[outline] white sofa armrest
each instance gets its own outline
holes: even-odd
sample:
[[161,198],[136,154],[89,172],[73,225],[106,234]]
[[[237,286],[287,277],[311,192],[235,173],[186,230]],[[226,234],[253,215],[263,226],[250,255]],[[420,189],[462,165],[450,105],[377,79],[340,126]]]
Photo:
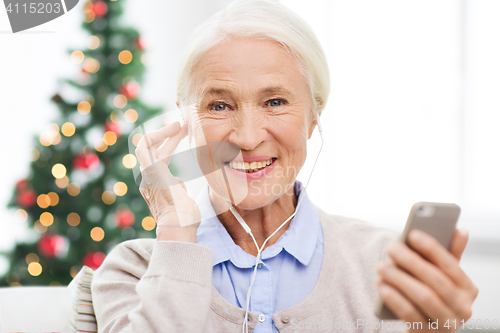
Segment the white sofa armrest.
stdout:
[[11,288],[0,288],[0,332],[69,332],[72,307],[71,296],[68,287],[13,287]]

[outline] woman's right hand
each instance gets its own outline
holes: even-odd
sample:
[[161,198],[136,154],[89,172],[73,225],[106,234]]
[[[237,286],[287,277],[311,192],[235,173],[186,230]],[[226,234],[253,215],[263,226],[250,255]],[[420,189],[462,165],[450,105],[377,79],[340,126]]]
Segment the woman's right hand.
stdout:
[[195,201],[189,197],[185,184],[178,178],[173,176],[168,167],[172,155],[179,143],[187,134],[187,124],[180,126],[179,122],[174,122],[157,130],[146,133],[139,141],[135,152],[140,165],[140,169],[142,176],[140,187],[140,192],[146,201],[157,224],[156,231],[158,240],[167,240],[193,242],[197,242],[196,231],[201,219],[199,209]]

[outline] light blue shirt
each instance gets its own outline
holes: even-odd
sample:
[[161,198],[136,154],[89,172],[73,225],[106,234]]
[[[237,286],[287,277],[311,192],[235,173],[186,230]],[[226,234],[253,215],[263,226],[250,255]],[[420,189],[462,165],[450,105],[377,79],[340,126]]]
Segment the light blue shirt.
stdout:
[[[301,302],[311,293],[315,286],[319,275],[323,258],[323,233],[316,207],[310,202],[301,182],[297,180],[294,185],[294,193],[299,195],[298,200],[304,196],[295,216],[291,221],[289,227],[274,244],[264,249],[257,271],[251,293],[249,311],[260,314],[254,333],[279,333],[272,320],[272,314]],[[212,283],[225,300],[234,305],[246,309],[246,298],[255,265],[256,257],[245,252],[240,246],[236,245],[215,214],[209,196],[209,189],[208,184],[201,192],[196,200],[200,210],[202,221],[197,233],[197,243],[210,248],[215,252],[213,267]]]

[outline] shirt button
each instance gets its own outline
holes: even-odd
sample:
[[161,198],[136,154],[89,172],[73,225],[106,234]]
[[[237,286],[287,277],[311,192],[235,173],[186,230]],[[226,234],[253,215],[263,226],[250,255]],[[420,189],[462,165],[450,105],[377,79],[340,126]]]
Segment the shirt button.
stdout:
[[261,322],[264,322],[265,320],[266,319],[264,314],[260,314],[258,319],[260,323]]
[[258,269],[261,269],[262,267],[262,263],[259,263],[257,266]]
[[283,315],[281,319],[282,321],[282,322],[286,324],[287,323],[290,321],[290,317],[286,315],[284,317]]

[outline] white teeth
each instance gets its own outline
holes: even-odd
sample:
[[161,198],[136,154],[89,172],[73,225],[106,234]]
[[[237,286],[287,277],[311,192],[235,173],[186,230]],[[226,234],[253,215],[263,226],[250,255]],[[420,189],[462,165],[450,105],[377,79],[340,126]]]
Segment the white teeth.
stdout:
[[230,162],[229,165],[231,168],[245,171],[249,172],[253,172],[258,170],[271,164],[272,163],[272,159],[268,159],[270,160],[249,163],[247,162]]

